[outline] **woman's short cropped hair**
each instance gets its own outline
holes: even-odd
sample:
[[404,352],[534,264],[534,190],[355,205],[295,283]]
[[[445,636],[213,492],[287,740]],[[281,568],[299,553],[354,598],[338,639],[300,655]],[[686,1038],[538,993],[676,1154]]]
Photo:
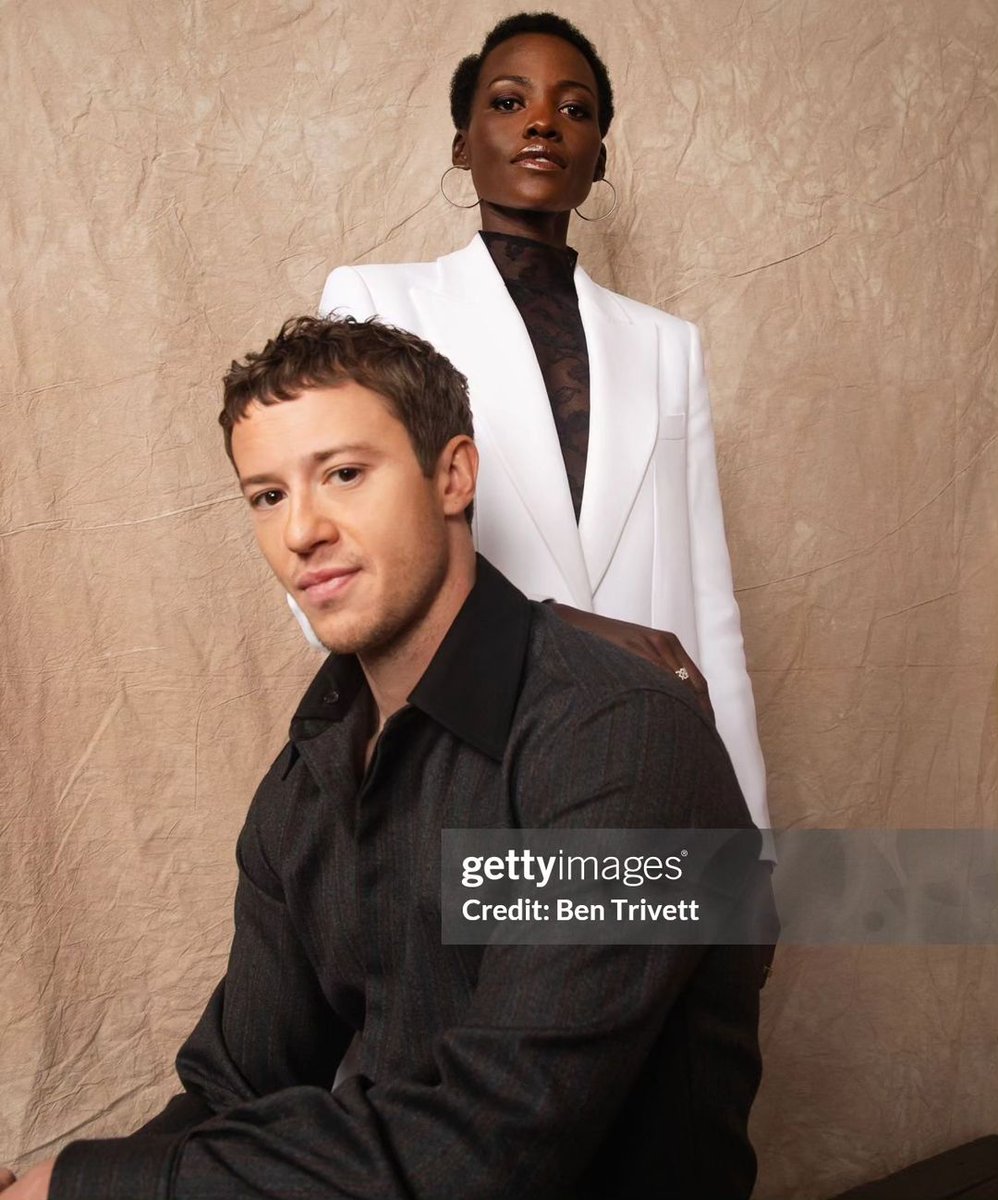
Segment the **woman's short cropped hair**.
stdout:
[[479,52],[461,59],[452,77],[450,91],[450,105],[453,122],[456,130],[466,130],[470,121],[473,98],[479,81],[482,64],[489,53],[498,45],[520,34],[539,33],[558,37],[574,46],[588,62],[593,72],[597,87],[599,128],[604,137],[608,131],[614,114],[613,92],[606,67],[593,45],[575,25],[557,14],[547,11],[534,13],[522,12],[500,21],[487,34]]

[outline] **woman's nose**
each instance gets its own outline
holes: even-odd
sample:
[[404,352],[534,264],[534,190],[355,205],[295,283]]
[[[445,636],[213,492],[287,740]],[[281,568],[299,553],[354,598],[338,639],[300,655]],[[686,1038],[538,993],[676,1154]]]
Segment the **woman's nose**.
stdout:
[[546,105],[535,105],[527,113],[527,120],[524,131],[525,138],[561,138],[555,114],[556,110]]

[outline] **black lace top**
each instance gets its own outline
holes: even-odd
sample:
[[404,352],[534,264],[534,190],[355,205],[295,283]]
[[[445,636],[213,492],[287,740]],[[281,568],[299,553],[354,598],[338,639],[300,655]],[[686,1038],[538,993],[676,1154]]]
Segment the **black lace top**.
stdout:
[[577,521],[580,515],[588,447],[590,396],[588,352],[574,282],[577,253],[570,248],[559,248],[518,236],[482,231],[481,235],[530,336],[550,402],[565,465]]

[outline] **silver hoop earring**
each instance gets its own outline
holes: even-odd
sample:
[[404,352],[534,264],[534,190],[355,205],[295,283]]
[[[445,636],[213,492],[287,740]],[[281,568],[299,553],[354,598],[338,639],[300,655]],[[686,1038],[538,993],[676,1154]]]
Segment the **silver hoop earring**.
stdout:
[[605,212],[595,216],[586,216],[577,206],[574,210],[579,217],[586,221],[594,222],[603,220],[609,217],[616,211],[618,204],[618,199],[616,190],[614,186],[608,179],[604,178],[595,182],[605,183],[610,189],[613,197],[611,207]]
[[444,187],[444,181],[451,171],[466,169],[451,165],[443,173],[440,180],[439,189],[445,200],[452,206],[459,209],[470,209],[476,207],[479,202],[477,198],[470,204],[460,204],[452,200],[447,194]]

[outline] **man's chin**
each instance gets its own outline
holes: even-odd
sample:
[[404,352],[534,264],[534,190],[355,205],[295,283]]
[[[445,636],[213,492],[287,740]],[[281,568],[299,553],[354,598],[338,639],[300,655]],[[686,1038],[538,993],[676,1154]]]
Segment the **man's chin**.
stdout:
[[318,622],[310,617],[310,623],[316,636],[328,652],[339,655],[356,654],[363,650],[366,639],[358,633],[336,628],[331,622]]
[[315,636],[328,651],[337,654],[348,654],[357,653],[364,643],[371,628],[370,614],[365,614],[361,607],[343,601],[326,603],[307,603],[303,596],[299,603]]
[[328,611],[324,612],[320,610],[309,617],[309,621],[316,636],[325,648],[331,653],[339,655],[362,654],[378,641],[379,635],[378,629],[369,623],[333,617]]
[[395,613],[383,614],[379,621],[336,621],[327,614],[316,614],[315,620],[310,619],[314,633],[331,654],[375,657],[391,651],[404,639],[412,626],[412,622],[402,619]]

